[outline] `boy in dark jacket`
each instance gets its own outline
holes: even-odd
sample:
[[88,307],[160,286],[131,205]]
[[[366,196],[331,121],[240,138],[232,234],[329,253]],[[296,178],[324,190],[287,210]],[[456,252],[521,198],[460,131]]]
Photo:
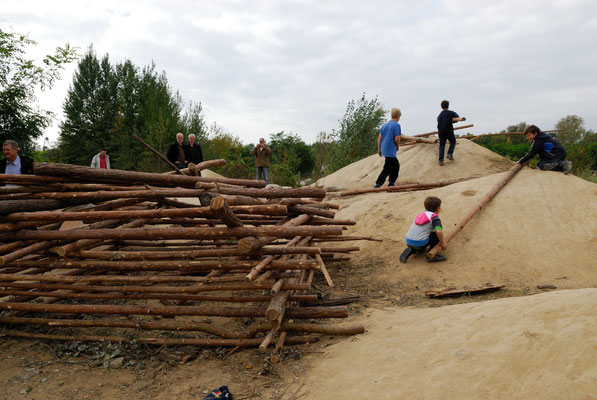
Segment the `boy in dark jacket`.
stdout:
[[532,146],[529,152],[516,163],[519,164],[524,164],[538,154],[541,160],[536,167],[542,170],[547,170],[562,171],[566,174],[570,174],[572,165],[571,161],[565,160],[567,153],[563,146],[549,135],[543,132],[535,125],[529,125],[526,129],[524,133],[528,140],[532,142]]
[[[439,244],[444,251],[447,247],[447,243],[443,236],[442,224],[437,214],[441,211],[441,200],[437,197],[432,196],[426,198],[424,202],[425,212],[418,214],[406,235],[406,243],[408,247],[404,250],[400,257],[400,262],[405,263],[410,255],[416,253],[425,251],[428,246],[430,250]],[[427,258],[428,262],[440,261],[447,260],[445,256],[438,254],[432,258]]]

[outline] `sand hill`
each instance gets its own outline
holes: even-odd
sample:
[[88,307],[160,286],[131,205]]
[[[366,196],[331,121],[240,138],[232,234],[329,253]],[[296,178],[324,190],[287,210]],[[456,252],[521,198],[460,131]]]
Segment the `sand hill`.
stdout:
[[[405,146],[399,150],[398,157],[401,167],[397,183],[418,183],[431,182],[475,176],[482,176],[507,171],[512,163],[493,152],[466,139],[457,140],[455,153],[456,163],[447,161],[442,168],[438,168],[437,153],[437,145],[431,144],[419,144],[412,146]],[[359,189],[373,187],[378,176],[382,169],[385,159],[376,154],[351,164],[316,182],[320,186],[333,187],[347,189]]]

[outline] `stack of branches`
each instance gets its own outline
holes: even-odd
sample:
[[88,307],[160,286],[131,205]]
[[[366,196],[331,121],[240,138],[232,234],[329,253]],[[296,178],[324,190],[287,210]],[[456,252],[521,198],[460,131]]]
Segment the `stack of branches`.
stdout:
[[258,346],[264,350],[275,341],[275,354],[280,354],[283,345],[313,342],[321,335],[350,335],[364,332],[363,326],[331,324],[327,319],[347,318],[347,305],[321,306],[311,287],[317,274],[322,273],[328,285],[333,285],[325,264],[349,259],[347,254],[359,248],[343,246],[339,242],[364,238],[341,236],[346,225],[354,225],[355,221],[334,219],[337,205],[324,202],[325,189],[265,187],[265,181],[199,177],[192,169],[177,175],[98,169],[63,164],[37,163],[34,175],[0,175],[0,183],[11,184],[0,189],[0,319],[5,336],[80,341],[142,342],[159,345],[236,346]]

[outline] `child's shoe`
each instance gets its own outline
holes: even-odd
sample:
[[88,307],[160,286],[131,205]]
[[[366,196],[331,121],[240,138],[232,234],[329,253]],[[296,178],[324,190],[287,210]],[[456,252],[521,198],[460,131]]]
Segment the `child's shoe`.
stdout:
[[388,187],[392,187],[397,186],[395,182],[390,182],[389,184],[388,182]]
[[406,263],[407,260],[412,253],[413,255],[413,250],[411,247],[407,247],[402,253],[399,258],[401,263]]
[[452,161],[454,161],[453,155],[452,154],[448,154],[446,155],[447,159],[448,159]]
[[434,258],[427,257],[427,262],[430,262],[443,261],[447,259],[447,257],[440,254],[437,254]]
[[378,184],[375,184],[373,188],[376,189],[376,188],[380,188],[382,186]]

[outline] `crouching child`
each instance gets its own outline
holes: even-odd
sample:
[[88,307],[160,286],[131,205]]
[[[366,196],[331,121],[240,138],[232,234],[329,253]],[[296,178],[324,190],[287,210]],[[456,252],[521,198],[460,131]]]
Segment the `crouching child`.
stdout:
[[[438,243],[444,251],[447,247],[447,243],[444,238],[441,221],[437,214],[441,211],[441,199],[432,196],[425,199],[424,203],[425,211],[417,215],[406,235],[406,241],[407,247],[402,253],[400,257],[400,262],[405,263],[411,254],[426,252],[426,248],[433,249]],[[445,256],[438,254],[432,258],[427,257],[427,261],[430,262],[446,260]]]

